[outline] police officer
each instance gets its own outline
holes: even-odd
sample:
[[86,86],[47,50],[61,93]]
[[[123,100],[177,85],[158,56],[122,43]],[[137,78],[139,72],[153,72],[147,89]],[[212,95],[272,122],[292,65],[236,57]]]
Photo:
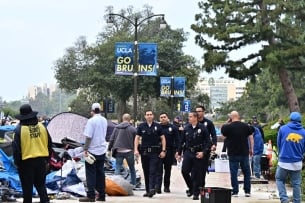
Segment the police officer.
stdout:
[[163,131],[164,136],[165,134],[166,144],[166,154],[165,158],[161,159],[159,168],[158,179],[157,183],[156,190],[157,193],[161,193],[162,182],[163,176],[163,167],[164,169],[164,192],[170,193],[170,183],[171,171],[174,159],[175,159],[175,155],[177,148],[179,140],[178,133],[178,128],[169,122],[168,114],[166,112],[162,112],[159,116],[160,123],[162,127]]
[[176,116],[173,121],[173,125],[177,127],[178,129],[178,133],[179,143],[180,143],[184,128],[183,125],[183,120],[180,116]]
[[202,171],[204,170],[204,158],[209,155],[210,143],[210,138],[207,129],[202,124],[198,122],[198,115],[196,111],[190,112],[188,117],[189,123],[185,126],[184,131],[183,137],[178,149],[177,155],[177,160],[181,162],[182,147],[185,143],[185,150],[183,154],[182,170],[182,174],[188,188],[187,192],[187,196],[193,196],[193,200],[199,200],[200,187],[202,186],[203,179],[203,175]]
[[[209,136],[211,140],[211,147],[209,151],[209,152],[214,151],[216,150],[217,142],[217,137],[215,127],[212,121],[206,118],[205,117],[205,107],[201,105],[197,105],[199,106],[196,106],[196,111],[198,115],[198,122],[204,125],[205,127],[208,131]],[[203,174],[203,181],[201,187],[205,188],[205,184],[206,174],[208,170],[210,156],[210,152],[209,155],[204,157],[204,168],[202,172]]]
[[[141,123],[138,127],[136,137],[135,135],[134,150],[135,155],[138,159],[139,154],[141,154],[141,159],[142,167],[145,181],[145,185],[146,193],[142,196],[147,197],[152,197],[156,194],[155,188],[157,184],[157,175],[160,158],[164,158],[166,154],[166,142],[165,137],[163,133],[161,125],[154,121],[154,116],[152,110],[147,110],[145,113],[146,122]],[[140,139],[141,137],[141,145],[139,148]]]

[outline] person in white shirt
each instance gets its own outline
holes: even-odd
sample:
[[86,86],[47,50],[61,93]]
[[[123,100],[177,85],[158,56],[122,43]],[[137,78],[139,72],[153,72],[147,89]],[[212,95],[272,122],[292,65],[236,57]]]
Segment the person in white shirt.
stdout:
[[[86,202],[105,201],[105,176],[104,167],[105,155],[107,151],[106,135],[107,129],[107,120],[100,114],[101,110],[101,107],[99,103],[94,103],[91,109],[91,113],[92,117],[88,120],[83,133],[85,137],[84,154],[85,157],[90,156],[94,156],[94,162],[85,162],[86,177],[87,189],[87,197],[81,198],[78,200],[81,202]],[[95,189],[99,194],[98,198],[96,200]]]

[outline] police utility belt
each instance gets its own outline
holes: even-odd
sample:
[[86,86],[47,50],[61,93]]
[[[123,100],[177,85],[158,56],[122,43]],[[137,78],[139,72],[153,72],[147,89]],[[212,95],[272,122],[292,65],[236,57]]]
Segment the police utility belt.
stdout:
[[161,146],[152,146],[148,147],[141,147],[141,150],[140,151],[145,154],[148,153],[159,153],[163,150],[161,150]]
[[187,147],[186,150],[187,150],[191,152],[197,153],[195,152],[201,152],[203,150],[202,145],[195,145],[197,146]]

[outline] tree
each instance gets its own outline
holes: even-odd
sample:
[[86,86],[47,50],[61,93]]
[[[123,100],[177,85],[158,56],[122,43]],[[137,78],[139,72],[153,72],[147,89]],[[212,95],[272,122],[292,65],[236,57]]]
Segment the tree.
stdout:
[[221,68],[225,68],[225,72],[231,77],[238,79],[248,79],[255,81],[256,76],[261,73],[263,69],[267,69],[270,73],[277,74],[279,78],[287,100],[290,111],[300,111],[299,103],[292,83],[290,78],[292,70],[301,70],[304,66],[304,57],[305,53],[304,34],[305,5],[303,1],[254,0],[250,1],[223,0],[205,0],[198,3],[199,8],[204,12],[195,15],[197,23],[192,25],[191,28],[198,33],[195,38],[196,43],[206,51],[204,54],[205,63],[203,67],[208,73]]
[[[230,102],[225,103],[222,107],[219,112],[225,115],[232,110],[237,109],[244,119],[250,119],[255,115],[259,120],[263,122],[276,121],[280,118],[285,118],[289,113],[289,109],[287,109],[287,101],[283,89],[278,85],[280,82],[278,76],[270,73],[267,69],[263,69],[261,73],[256,79],[255,83],[248,82],[243,96],[236,101]],[[305,109],[305,105],[303,101],[305,93],[304,86],[304,70],[300,71],[291,73],[291,79],[297,95],[300,101],[300,107],[302,113]]]
[[[128,76],[119,76],[114,74],[114,63],[115,59],[114,52],[114,48],[115,42],[133,42],[134,38],[134,33],[133,26],[127,21],[121,18],[115,18],[114,27],[104,29],[99,35],[96,43],[89,46],[84,37],[80,37],[76,42],[74,47],[68,48],[65,55],[56,61],[54,66],[55,76],[61,88],[69,91],[81,89],[88,93],[87,100],[90,103],[101,100],[106,97],[115,99],[118,104],[118,117],[128,109],[127,102],[132,95],[133,91],[133,78]],[[184,55],[182,50],[183,44],[187,39],[187,35],[182,29],[172,30],[169,26],[164,30],[159,30],[160,19],[152,19],[141,25],[138,30],[138,36],[139,42],[151,42],[158,43],[158,57],[164,61],[175,62],[185,58],[189,59],[183,64],[179,64],[183,67],[189,66],[189,69],[183,68],[175,69],[164,63],[160,62],[159,75],[156,77],[138,77],[138,84],[139,106],[149,105],[153,98],[159,97],[160,87],[159,76],[167,76],[169,72],[174,73],[178,75],[187,77],[187,88],[192,89],[196,83],[199,72],[199,67],[194,57]],[[153,14],[150,6],[145,6],[142,12],[134,12],[133,7],[129,7],[125,10],[120,10],[120,14],[132,19],[136,16],[140,18]],[[108,6],[106,13],[112,12],[112,8]],[[105,15],[105,21],[109,17]]]

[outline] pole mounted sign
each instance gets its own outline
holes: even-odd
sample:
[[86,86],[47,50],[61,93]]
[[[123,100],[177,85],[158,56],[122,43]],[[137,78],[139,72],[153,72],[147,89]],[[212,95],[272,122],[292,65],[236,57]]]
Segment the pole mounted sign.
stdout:
[[191,101],[189,100],[183,100],[183,102],[182,109],[180,109],[184,112],[190,112],[191,110]]
[[[156,76],[157,74],[157,44],[155,43],[139,43],[138,46],[139,55],[138,60],[137,74],[139,75],[148,76]],[[115,60],[116,58],[115,67],[115,74],[118,75],[131,75],[131,77],[134,73],[133,69],[134,67],[134,43],[126,42],[119,42],[115,44]]]
[[173,83],[173,87],[171,84],[172,82],[172,78],[170,77],[160,77],[160,96],[163,97],[171,97],[172,95],[172,86],[173,88],[173,97],[185,97],[185,77],[174,77]]

